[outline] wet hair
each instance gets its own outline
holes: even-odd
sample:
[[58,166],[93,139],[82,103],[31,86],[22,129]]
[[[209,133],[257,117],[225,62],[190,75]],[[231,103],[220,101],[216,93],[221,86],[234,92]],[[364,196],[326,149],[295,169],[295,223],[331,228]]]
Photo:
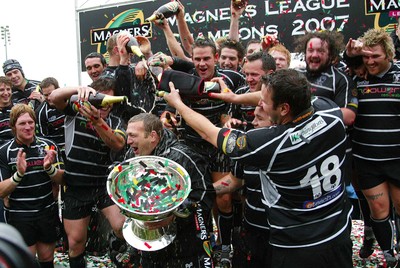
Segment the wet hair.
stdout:
[[109,55],[111,55],[113,50],[117,45],[117,41],[118,33],[117,33],[115,34],[114,34],[107,39],[107,41],[106,48]]
[[103,54],[96,52],[92,52],[87,55],[86,54],[85,60],[86,62],[86,59],[93,58],[99,58],[101,62],[102,65],[105,66],[107,65],[107,62],[104,56],[103,55]]
[[248,41],[246,45],[246,51],[247,51],[249,46],[252,44],[260,44],[261,41],[258,39],[252,39]]
[[268,75],[264,75],[261,79],[261,84],[265,85],[271,93],[271,98],[273,102],[273,108],[275,109],[281,104],[285,103],[289,104],[291,113],[292,116],[296,116],[311,106],[311,96],[310,85],[307,79],[304,75],[297,71],[293,69],[283,69],[275,72],[275,73]]
[[192,51],[196,48],[200,48],[211,47],[213,55],[216,55],[217,51],[216,46],[214,41],[208,38],[198,37],[194,42],[192,46]]
[[145,133],[145,137],[146,137],[153,131],[155,131],[159,137],[162,137],[163,129],[163,125],[159,117],[155,116],[154,114],[146,113],[141,113],[130,118],[128,122],[128,126],[131,123],[139,122],[143,122]]
[[258,51],[253,53],[248,56],[246,56],[245,63],[248,61],[248,62],[252,62],[257,60],[261,60],[262,62],[262,69],[266,72],[271,71],[269,70],[275,71],[276,69],[276,63],[274,59],[271,55],[266,52],[262,51]]
[[116,90],[116,79],[112,77],[108,76],[100,76],[97,80],[92,82],[90,85],[90,86],[98,92],[102,92],[112,90],[115,94]]
[[223,48],[227,48],[236,50],[239,60],[242,60],[245,54],[245,49],[243,45],[239,42],[231,39],[226,39],[225,41],[220,44],[219,50],[218,52],[220,56]]
[[10,113],[10,119],[9,123],[13,133],[15,136],[15,129],[16,123],[19,117],[26,113],[28,113],[31,118],[36,122],[36,116],[34,111],[29,105],[21,103],[18,103],[13,106]]
[[367,31],[366,31],[361,38],[361,42],[362,41],[364,46],[368,47],[372,47],[380,44],[387,57],[391,60],[394,58],[395,54],[395,48],[392,39],[388,33],[384,30],[382,29],[371,29]]
[[267,51],[270,53],[274,51],[276,51],[282,53],[286,58],[288,65],[289,66],[290,66],[291,60],[291,55],[290,51],[283,45],[281,44],[277,44],[273,46]]
[[11,89],[13,85],[12,84],[11,80],[5,76],[0,76],[0,84],[4,84],[10,87]]
[[344,37],[342,33],[333,31],[322,31],[318,32],[310,32],[305,35],[298,38],[295,43],[296,47],[294,52],[302,53],[306,53],[308,42],[313,38],[317,38],[327,43],[329,55],[330,63],[337,62],[340,57],[340,53],[344,50],[345,46],[344,41]]
[[40,84],[40,88],[46,88],[50,86],[51,85],[53,85],[55,89],[59,88],[59,84],[57,80],[55,78],[51,77],[46,77],[48,78],[43,79]]

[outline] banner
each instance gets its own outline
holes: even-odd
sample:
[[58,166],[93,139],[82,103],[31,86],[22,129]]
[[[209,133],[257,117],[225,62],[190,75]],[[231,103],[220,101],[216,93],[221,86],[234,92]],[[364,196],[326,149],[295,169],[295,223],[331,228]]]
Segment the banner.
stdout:
[[[343,32],[346,41],[350,38],[357,38],[370,28],[385,28],[388,32],[395,28],[396,18],[400,12],[398,1],[390,0],[288,0],[281,1],[269,0],[262,1],[249,0],[249,4],[240,20],[239,26],[240,38],[244,45],[251,39],[259,39],[264,35],[277,33],[282,43],[292,52],[294,48],[293,44],[296,38],[303,35],[307,32],[325,30]],[[157,8],[170,1],[166,0],[144,2],[105,8],[100,7],[89,11],[79,12],[80,43],[82,70],[85,70],[84,59],[87,54],[95,51],[106,54],[106,40],[113,34],[125,29],[135,35],[147,36],[151,41],[153,52],[161,51],[169,53],[163,32],[153,24],[145,21]],[[194,0],[190,1],[180,0],[185,7],[185,19],[194,38],[203,36],[215,39],[229,34],[230,18],[230,0]],[[176,19],[173,17],[169,19],[172,31],[178,34]]]

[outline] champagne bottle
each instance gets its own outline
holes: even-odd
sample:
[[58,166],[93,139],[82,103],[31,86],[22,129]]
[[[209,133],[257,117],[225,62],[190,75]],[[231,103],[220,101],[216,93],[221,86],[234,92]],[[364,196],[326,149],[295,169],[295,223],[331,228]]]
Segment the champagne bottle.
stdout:
[[244,5],[248,3],[248,0],[232,0],[232,2],[235,7],[235,8],[239,9],[243,7]]
[[95,94],[97,95],[90,94],[87,102],[84,102],[80,101],[77,94],[73,95],[70,97],[70,101],[73,105],[73,108],[76,112],[82,106],[93,106],[97,108],[105,107],[112,104],[117,103],[127,102],[127,97],[125,96],[112,96],[100,93]]
[[126,48],[128,53],[132,53],[136,55],[141,58],[145,57],[144,56],[139,47],[139,44],[136,38],[132,36],[131,36],[129,42],[126,44]]
[[206,94],[211,93],[220,93],[221,91],[221,89],[219,83],[215,82],[208,81],[204,83],[204,88],[203,92]]
[[184,99],[189,99],[194,100],[205,99],[209,98],[207,93],[214,92],[221,92],[219,83],[206,81],[197,76],[182,72],[173,70],[167,70],[162,73],[159,82],[157,89],[160,90],[157,94],[161,98],[165,92],[170,92],[169,82],[173,82],[175,86],[179,91],[180,96]]
[[151,16],[145,20],[150,22],[159,19],[165,19],[171,17],[179,12],[179,4],[177,1],[173,1],[163,5],[156,10]]
[[[40,102],[38,100],[34,99],[30,100],[28,104],[34,111],[36,107],[37,109],[37,102],[39,106]],[[41,88],[39,84],[37,86],[36,84],[35,92],[39,92],[39,93],[41,92]]]

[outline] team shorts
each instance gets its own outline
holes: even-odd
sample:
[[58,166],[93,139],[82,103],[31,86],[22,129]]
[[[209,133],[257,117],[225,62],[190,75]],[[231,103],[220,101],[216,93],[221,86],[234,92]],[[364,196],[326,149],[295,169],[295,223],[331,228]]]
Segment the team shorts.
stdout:
[[102,187],[89,187],[71,186],[67,186],[64,195],[63,218],[72,220],[86,218],[84,217],[90,216],[94,207],[97,207],[97,209],[101,210],[115,204],[109,196],[106,189],[106,186]]
[[260,229],[256,228],[249,228],[241,227],[240,232],[234,232],[232,236],[232,241],[234,249],[234,253],[233,257],[232,262],[233,267],[238,267],[255,268],[262,267],[267,268],[271,267],[269,261],[270,263],[270,255],[269,234],[269,230]]
[[400,188],[400,160],[380,161],[373,161],[365,160],[354,157],[355,168],[356,168],[358,175],[358,182],[360,189],[364,190],[372,188],[381,184],[384,182],[388,182]]
[[286,249],[288,248],[271,247],[271,267],[276,268],[290,268],[294,267],[299,268],[316,268],[314,267],[323,268],[353,268],[352,253],[352,243],[350,236],[351,224],[349,224],[346,230],[335,239],[320,245],[309,247]]
[[8,223],[13,226],[19,231],[23,238],[25,242],[28,246],[32,246],[38,242],[47,243],[52,243],[57,241],[57,233],[56,228],[58,224],[56,217],[56,215],[52,216],[47,216],[40,219],[27,221],[17,220],[12,220],[10,219]]

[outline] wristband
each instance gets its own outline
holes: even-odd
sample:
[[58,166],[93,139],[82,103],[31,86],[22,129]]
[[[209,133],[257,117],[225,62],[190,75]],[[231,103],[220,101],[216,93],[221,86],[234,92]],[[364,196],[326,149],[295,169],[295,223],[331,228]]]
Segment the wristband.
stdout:
[[56,169],[52,164],[49,168],[45,169],[46,173],[51,177],[49,178],[53,178],[57,173],[58,169]]
[[16,185],[18,185],[21,181],[23,177],[23,175],[20,175],[18,171],[17,172],[16,171],[12,177],[12,182]]

